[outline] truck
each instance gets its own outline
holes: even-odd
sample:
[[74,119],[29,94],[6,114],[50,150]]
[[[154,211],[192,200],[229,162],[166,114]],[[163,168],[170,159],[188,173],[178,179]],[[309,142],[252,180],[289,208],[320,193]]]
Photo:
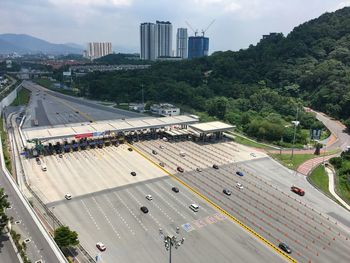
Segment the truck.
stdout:
[[302,189],[296,186],[292,186],[291,189],[291,191],[301,196],[304,196],[305,195],[305,191]]

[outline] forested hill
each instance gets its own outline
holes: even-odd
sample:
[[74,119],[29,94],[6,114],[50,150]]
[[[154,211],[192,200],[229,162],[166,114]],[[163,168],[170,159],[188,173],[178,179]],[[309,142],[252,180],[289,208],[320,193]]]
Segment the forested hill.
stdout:
[[217,52],[208,57],[177,62],[155,62],[148,70],[107,73],[94,73],[86,76],[84,81],[80,82],[83,86],[82,93],[94,98],[113,100],[120,102],[141,101],[141,85],[143,85],[146,101],[166,101],[181,104],[235,124],[247,133],[259,137],[257,130],[264,124],[261,137],[265,138],[272,128],[267,126],[271,124],[281,125],[282,119],[287,122],[294,118],[297,103],[311,106],[338,118],[349,119],[350,112],[350,8],[344,8],[333,13],[327,13],[315,19],[298,26],[286,37],[281,34],[272,34],[264,38],[256,45],[237,52]]

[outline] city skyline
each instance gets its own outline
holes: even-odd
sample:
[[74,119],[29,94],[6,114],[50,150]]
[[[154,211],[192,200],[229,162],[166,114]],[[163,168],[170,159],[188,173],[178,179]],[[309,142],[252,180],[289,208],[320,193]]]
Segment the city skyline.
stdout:
[[[194,35],[186,25],[187,20],[195,30],[202,30],[215,18],[215,23],[206,34],[211,40],[210,53],[220,50],[238,50],[242,48],[246,48],[251,44],[255,44],[261,39],[262,35],[272,32],[282,32],[285,36],[297,25],[317,17],[323,13],[330,12],[350,4],[350,0],[312,0],[307,2],[299,0],[293,1],[270,0],[266,1],[259,0],[253,1],[231,0],[180,0],[175,2],[165,1],[103,0],[91,0],[87,1],[77,0],[29,0],[2,0],[0,6],[0,33],[14,33],[18,34],[25,33],[55,43],[62,43],[73,42],[85,46],[89,42],[95,41],[100,42],[112,42],[115,52],[139,52],[139,26],[141,22],[160,20],[170,21],[176,29],[182,27],[188,28],[188,36]],[[183,8],[188,6],[192,8]]]

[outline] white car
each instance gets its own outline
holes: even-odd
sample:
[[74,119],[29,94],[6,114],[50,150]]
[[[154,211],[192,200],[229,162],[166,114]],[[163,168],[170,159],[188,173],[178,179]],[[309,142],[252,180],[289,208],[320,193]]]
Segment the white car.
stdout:
[[239,189],[243,189],[243,188],[242,184],[238,183],[236,183],[236,187]]
[[160,149],[164,149],[165,147],[162,145],[159,146]]
[[198,212],[199,208],[200,207],[196,204],[192,204],[188,207],[195,212]]
[[153,198],[151,195],[146,195],[146,199],[150,201],[154,199]]
[[96,245],[97,248],[101,251],[105,251],[106,250],[106,246],[101,242],[97,242]]
[[66,194],[65,197],[66,198],[64,199],[71,200],[72,197],[71,194]]

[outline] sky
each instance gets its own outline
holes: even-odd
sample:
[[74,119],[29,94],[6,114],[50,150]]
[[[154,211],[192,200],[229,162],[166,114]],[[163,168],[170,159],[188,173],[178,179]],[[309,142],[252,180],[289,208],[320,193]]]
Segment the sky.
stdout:
[[157,20],[170,21],[173,26],[173,49],[175,49],[176,28],[181,27],[187,27],[191,36],[193,33],[186,24],[186,20],[195,30],[205,29],[214,19],[215,21],[205,33],[210,39],[210,53],[217,51],[235,50],[246,48],[251,44],[255,45],[261,38],[263,34],[271,32],[281,32],[286,35],[296,26],[311,19],[316,18],[326,12],[332,12],[345,6],[350,6],[350,0],[175,0],[60,0],[0,0],[0,33],[25,33],[55,43],[64,43],[71,42],[86,46],[86,42],[112,42],[114,52],[139,52],[139,25],[143,22],[153,22]]

